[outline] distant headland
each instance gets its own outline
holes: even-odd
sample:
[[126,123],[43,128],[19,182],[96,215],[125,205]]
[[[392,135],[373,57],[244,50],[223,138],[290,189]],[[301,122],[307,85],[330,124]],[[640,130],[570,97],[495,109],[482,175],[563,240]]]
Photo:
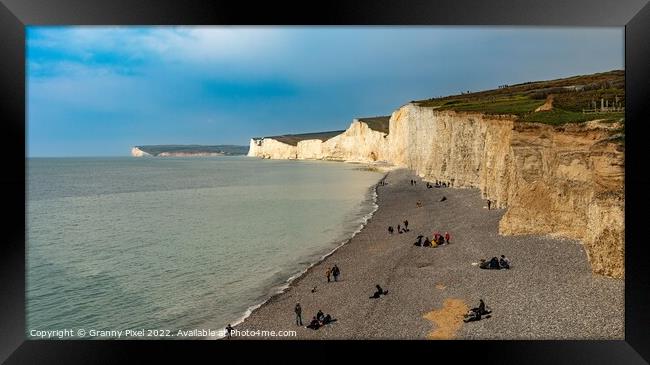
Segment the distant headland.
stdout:
[[248,153],[249,146],[227,145],[145,145],[141,146],[134,146],[131,150],[131,155],[135,157],[153,156],[154,157],[176,157],[209,156],[221,156],[244,155]]

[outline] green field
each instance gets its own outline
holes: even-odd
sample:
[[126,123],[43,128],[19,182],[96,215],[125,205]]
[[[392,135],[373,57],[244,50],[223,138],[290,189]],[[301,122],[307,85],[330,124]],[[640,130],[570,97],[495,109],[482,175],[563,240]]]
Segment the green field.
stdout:
[[[527,122],[536,122],[554,125],[560,125],[566,123],[579,123],[597,119],[603,119],[610,122],[621,121],[624,117],[624,112],[583,113],[583,109],[592,109],[595,103],[598,108],[602,98],[608,101],[612,107],[614,103],[624,109],[625,104],[624,71],[616,70],[609,72],[578,76],[557,80],[528,82],[485,91],[464,93],[438,98],[414,101],[418,106],[434,108],[438,110],[448,110],[478,112],[495,115],[511,115],[516,116],[518,121]],[[536,112],[535,109],[544,104],[549,96],[553,98],[553,110]]]
[[390,116],[379,116],[377,117],[372,117],[358,118],[358,120],[368,125],[370,129],[380,132],[388,134],[389,132],[389,124]]
[[[322,132],[313,133],[295,134],[291,134],[263,137],[266,138],[273,139],[283,143],[288,144],[293,146],[297,146],[297,143],[304,140],[317,139],[324,141],[323,142],[340,134],[346,131],[344,130],[340,130],[336,131]],[[258,140],[262,138],[260,138],[253,138]]]

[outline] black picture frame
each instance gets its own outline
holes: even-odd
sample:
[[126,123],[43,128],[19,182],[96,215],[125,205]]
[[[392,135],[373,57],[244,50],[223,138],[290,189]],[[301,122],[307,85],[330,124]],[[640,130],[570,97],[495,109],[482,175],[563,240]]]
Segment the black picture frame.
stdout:
[[[453,354],[455,361],[478,358],[482,361],[503,363],[644,364],[650,360],[650,314],[650,279],[647,244],[644,240],[643,222],[650,181],[644,175],[646,150],[644,140],[648,123],[642,123],[650,114],[650,5],[647,0],[610,1],[606,0],[492,0],[488,1],[448,0],[443,1],[331,0],[320,2],[260,2],[256,4],[231,0],[187,0],[180,2],[165,0],[128,1],[122,0],[0,0],[0,100],[4,149],[3,166],[0,182],[4,205],[4,239],[0,245],[0,360],[9,363],[128,363],[155,355],[169,360],[175,357],[188,362],[187,355],[206,351],[212,362],[222,361],[230,354],[248,363],[254,358],[289,361],[291,356],[306,362],[310,352],[323,361],[329,355],[333,361],[340,361],[339,345],[343,345],[366,356],[373,356],[377,353],[423,355],[432,361],[444,361],[442,353]],[[63,341],[27,340],[25,334],[25,182],[26,132],[25,25],[223,25],[228,24],[249,25],[501,25],[550,26],[625,26],[626,122],[626,208],[625,341],[436,341],[423,343],[419,341],[361,341],[351,344],[346,341],[149,341]]]

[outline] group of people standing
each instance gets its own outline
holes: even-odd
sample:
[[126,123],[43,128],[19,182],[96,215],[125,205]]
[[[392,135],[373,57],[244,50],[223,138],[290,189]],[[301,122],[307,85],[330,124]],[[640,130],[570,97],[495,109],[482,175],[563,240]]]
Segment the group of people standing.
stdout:
[[[407,219],[402,222],[404,226],[402,229],[402,227],[399,223],[397,226],[397,230],[399,234],[404,233],[409,231],[408,226],[409,223]],[[395,233],[394,232],[394,228],[391,226],[388,227],[388,232],[391,234]]]
[[434,188],[448,187],[449,185],[448,183],[444,182],[443,182],[436,180],[435,185],[430,184],[432,183],[427,182],[426,185],[427,188],[430,189],[436,187]]
[[331,282],[331,277],[333,277],[334,281],[337,282],[340,275],[340,270],[336,264],[331,268],[328,268],[326,271],[327,282]]
[[410,183],[413,187],[414,186],[417,184],[417,181],[412,179],[411,178]]

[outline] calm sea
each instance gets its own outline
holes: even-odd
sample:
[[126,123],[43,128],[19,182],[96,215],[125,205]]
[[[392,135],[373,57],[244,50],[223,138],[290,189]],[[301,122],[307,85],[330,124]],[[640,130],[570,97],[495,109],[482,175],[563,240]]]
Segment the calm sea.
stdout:
[[263,160],[245,157],[181,158],[125,158],[32,158],[27,160],[27,284],[27,337],[34,330],[84,329],[89,330],[164,329],[172,330],[218,329],[242,319],[250,308],[261,303],[286,285],[288,279],[300,273],[355,233],[375,209],[372,186],[381,178],[381,174],[360,169],[361,165],[332,162]]

